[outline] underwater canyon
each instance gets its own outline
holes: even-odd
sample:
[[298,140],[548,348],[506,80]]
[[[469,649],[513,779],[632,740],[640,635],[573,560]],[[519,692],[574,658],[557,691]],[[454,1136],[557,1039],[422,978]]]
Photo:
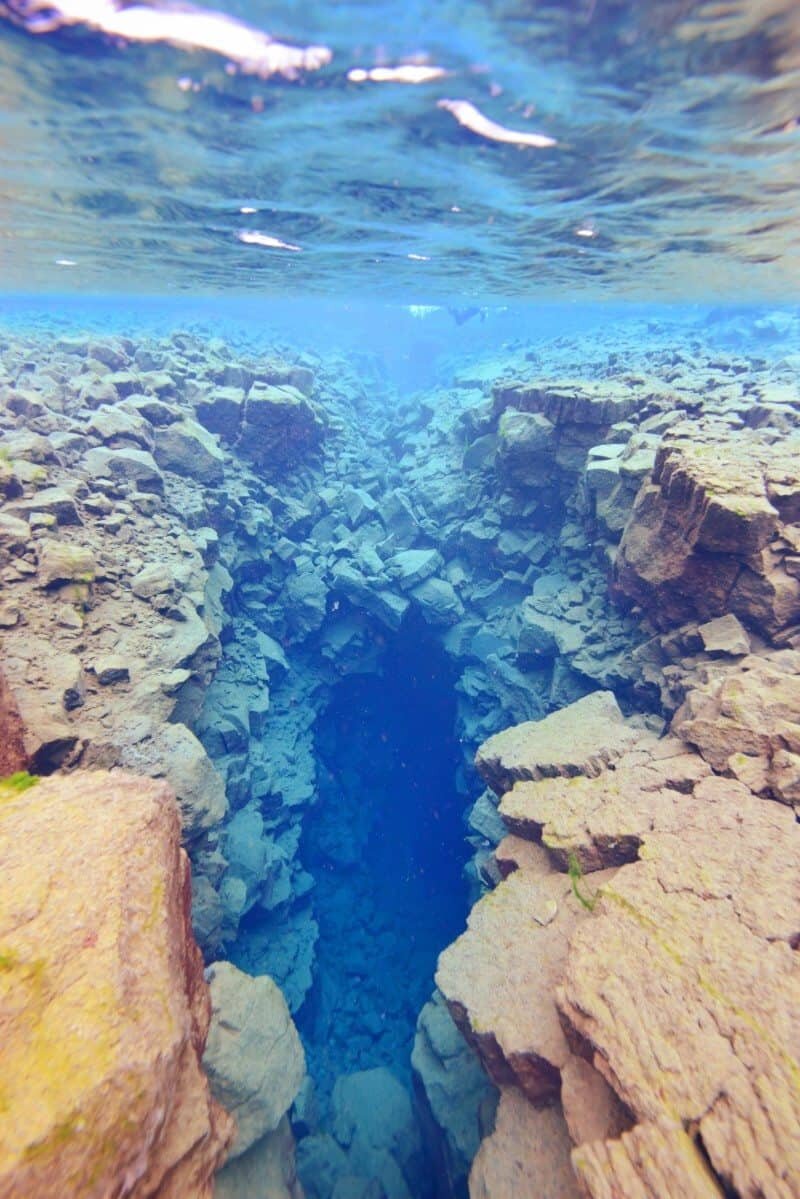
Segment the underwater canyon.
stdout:
[[[75,830],[63,853],[110,854],[132,926],[150,928],[153,879],[143,869],[136,892],[125,867],[152,841],[178,878],[177,819],[158,816],[175,790],[192,877],[193,932],[205,960],[204,983],[176,883],[163,942],[136,944],[141,983],[185,993],[187,1010],[141,1035],[157,1060],[175,1062],[176,1125],[103,1157],[65,1095],[27,1141],[22,1121],[0,1169],[10,1196],[56,1185],[63,1140],[107,1182],[146,1160],[130,1194],[208,1194],[237,1119],[239,1134],[215,1184],[219,1199],[373,1199],[793,1194],[798,907],[795,882],[778,864],[796,852],[800,709],[799,318],[772,311],[618,320],[592,335],[517,335],[479,353],[440,353],[416,388],[367,350],[346,354],[206,327],[112,335],[20,327],[3,333],[0,484],[3,770],[47,777],[3,801],[21,894],[4,935],[4,969],[21,996],[32,986],[24,882],[54,836],[60,794]],[[80,787],[102,813],[105,793],[126,810],[118,849],[81,816]],[[92,973],[105,928],[71,945],[67,970],[54,939],[52,970]],[[22,858],[24,802],[43,813]],[[743,1131],[761,1120],[772,1132],[757,1145]],[[116,1090],[111,1065],[91,1093]],[[198,1067],[205,1041],[211,1097]]]

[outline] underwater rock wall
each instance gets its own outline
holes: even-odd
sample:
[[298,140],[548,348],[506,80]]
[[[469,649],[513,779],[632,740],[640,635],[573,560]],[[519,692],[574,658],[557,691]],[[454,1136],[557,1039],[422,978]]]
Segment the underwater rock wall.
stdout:
[[494,854],[503,882],[472,909],[468,931],[441,955],[436,981],[455,1019],[501,1091],[496,1129],[479,1150],[470,1175],[470,1194],[619,1195],[796,1195],[800,1167],[796,1139],[800,913],[796,863],[800,838],[793,808],[800,799],[800,607],[795,506],[800,495],[800,394],[775,393],[705,404],[706,420],[672,422],[625,525],[612,574],[617,595],[639,603],[654,636],[641,659],[651,680],[658,661],[665,712],[675,712],[665,736],[641,717],[624,718],[611,692],[597,692],[540,721],[518,725],[489,739],[478,752],[477,768],[498,796],[506,836]]

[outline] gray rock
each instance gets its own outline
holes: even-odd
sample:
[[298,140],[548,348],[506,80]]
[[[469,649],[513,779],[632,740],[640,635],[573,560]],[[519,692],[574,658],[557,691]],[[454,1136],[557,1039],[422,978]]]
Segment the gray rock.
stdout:
[[356,528],[370,518],[377,508],[376,502],[364,489],[348,486],[342,491],[341,501],[346,513],[348,522],[351,528]]
[[90,479],[105,478],[132,483],[139,491],[159,493],[163,493],[163,479],[155,460],[149,452],[140,450],[96,448],[90,450],[84,455],[83,464],[87,475]]
[[419,606],[426,621],[435,626],[455,624],[464,614],[463,605],[453,587],[448,581],[438,578],[430,578],[412,589],[410,593]]
[[275,1130],[296,1096],[305,1073],[305,1059],[301,1043],[284,998],[276,984],[268,976],[254,977],[243,973],[227,960],[212,964],[207,971],[212,1005],[212,1018],[203,1061],[214,1097],[236,1118],[237,1132],[230,1156],[236,1158],[267,1133]]
[[409,1095],[392,1073],[385,1067],[339,1077],[334,1087],[331,1103],[331,1128],[338,1143],[347,1150],[348,1172],[368,1179],[375,1178],[380,1181],[388,1199],[411,1199],[412,1191],[417,1189],[418,1176],[422,1168],[422,1143]]
[[240,452],[260,466],[280,469],[298,462],[321,443],[324,433],[324,423],[317,409],[300,391],[291,386],[275,386],[257,381],[252,387],[246,399],[242,428],[237,446]]
[[186,419],[157,430],[154,457],[160,468],[212,485],[221,482],[224,476],[224,456],[213,434],[194,420]]
[[239,387],[222,387],[215,390],[211,396],[198,400],[195,404],[195,410],[198,421],[208,430],[230,443],[234,442],[239,434],[245,402],[245,390]]
[[46,514],[52,516],[57,524],[67,526],[81,524],[74,498],[65,488],[57,486],[43,488],[29,499],[16,501],[7,507],[9,512],[25,519],[30,519],[33,514]]
[[273,1132],[268,1133],[243,1154],[229,1158],[214,1180],[214,1199],[303,1199],[302,1191],[297,1180],[294,1139],[288,1119],[284,1118]]
[[339,1179],[349,1174],[348,1159],[346,1153],[329,1133],[318,1133],[300,1140],[297,1151],[297,1171],[307,1199],[331,1199],[335,1187]]
[[415,586],[443,568],[443,559],[437,550],[433,549],[412,550],[399,551],[387,562],[386,569],[390,578],[396,580],[401,589],[406,590]]
[[454,1023],[438,989],[420,1012],[412,1054],[412,1067],[436,1132],[434,1150],[453,1194],[463,1190],[470,1166],[482,1139],[491,1127],[497,1102],[497,1092],[485,1073],[477,1057]]

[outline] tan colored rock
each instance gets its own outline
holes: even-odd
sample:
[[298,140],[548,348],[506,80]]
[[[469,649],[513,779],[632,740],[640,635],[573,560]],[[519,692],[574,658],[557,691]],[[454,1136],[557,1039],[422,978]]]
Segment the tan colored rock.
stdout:
[[0,1191],[6,1199],[72,1195],[87,1199],[122,1193],[140,1199],[208,1199],[212,1177],[232,1132],[230,1118],[212,1102],[199,1060],[208,1027],[209,1009],[200,956],[189,929],[189,863],[180,848],[177,807],[167,786],[113,771],[50,778],[0,804],[1,922],[0,1017],[4,1116],[0,1126]]
[[[783,539],[782,513],[793,512],[791,496],[800,493],[800,446],[783,445],[778,482],[772,482],[773,445],[755,434],[733,436],[724,426],[694,424],[677,428],[658,452],[651,478],[643,483],[624,533],[615,565],[615,589],[643,607],[651,624],[662,631],[696,618],[706,621],[731,612],[772,637],[800,620],[800,584],[786,570],[787,543]],[[771,502],[770,494],[780,501],[780,509]]]
[[469,1199],[524,1199],[579,1199],[581,1192],[570,1162],[571,1143],[563,1117],[558,1107],[535,1108],[513,1087],[502,1091],[494,1132],[482,1144],[473,1164],[469,1180]]
[[562,1071],[561,1104],[572,1141],[578,1145],[598,1140],[606,1140],[616,1138],[632,1124],[631,1116],[602,1075],[586,1060],[574,1056],[569,1058]]
[[275,1130],[296,1097],[305,1074],[304,1052],[285,1000],[278,986],[267,976],[254,977],[243,973],[230,962],[220,961],[209,968],[208,976],[212,1003],[212,1020],[203,1062],[214,1096],[236,1118],[237,1132],[230,1154],[234,1158],[245,1152],[264,1135]]
[[28,756],[25,747],[25,729],[18,708],[2,670],[0,670],[0,778],[5,777],[15,772],[25,770],[29,764]]
[[84,546],[48,540],[40,544],[38,551],[39,579],[41,587],[48,587],[54,584],[69,582],[87,583],[94,580],[96,572],[96,563],[92,551]]
[[642,734],[641,749],[621,755],[614,768],[597,777],[561,778],[519,782],[502,797],[499,812],[511,832],[541,842],[561,869],[566,871],[574,857],[583,872],[595,871],[636,860],[645,835],[654,829],[679,830],[694,822],[699,801],[690,794],[695,783],[710,774],[710,768],[696,755],[687,753],[683,743],[672,737],[659,742],[653,735]]
[[706,652],[713,655],[718,654],[736,656],[749,654],[751,647],[750,638],[737,617],[731,612],[698,626],[698,631]]
[[711,1174],[696,1144],[678,1124],[641,1124],[617,1140],[583,1145],[572,1153],[573,1168],[591,1199],[650,1199],[673,1196],[683,1199],[722,1199],[723,1191]]
[[709,682],[691,691],[673,719],[672,730],[697,749],[714,770],[732,773],[754,791],[775,797],[787,803],[796,803],[800,798],[797,787],[800,746],[800,673],[796,673],[800,654],[788,653],[769,659],[756,657],[745,659],[739,672]]
[[[587,1055],[640,1123],[680,1122],[684,1128],[696,1129],[716,1174],[743,1196],[796,1196],[800,1169],[800,1091],[797,1086],[800,1044],[800,965],[793,947],[800,938],[800,892],[797,871],[787,867],[800,854],[800,833],[790,810],[759,799],[736,781],[710,777],[697,783],[694,795],[704,803],[692,827],[646,835],[638,862],[623,867],[603,889],[597,911],[573,936],[558,1002],[573,1048]],[[678,1161],[672,1165],[672,1181],[655,1194],[684,1194],[684,1178]]]
[[478,1053],[490,1077],[499,1086],[517,1086],[535,1103],[558,1095],[561,1071],[570,1054],[553,998],[564,968],[569,938],[587,913],[573,893],[569,877],[558,872],[540,877],[518,869],[473,907],[466,932],[441,953],[435,979],[459,1028]]
[[482,744],[476,756],[476,766],[483,779],[499,794],[509,789],[516,780],[601,773],[603,766],[617,757],[636,740],[636,733],[626,722],[612,692],[599,690],[540,720],[522,723],[495,735]]

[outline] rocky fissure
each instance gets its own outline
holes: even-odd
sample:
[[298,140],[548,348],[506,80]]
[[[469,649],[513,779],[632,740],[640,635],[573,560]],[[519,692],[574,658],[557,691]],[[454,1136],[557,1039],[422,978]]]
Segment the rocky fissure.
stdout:
[[[643,352],[634,321],[589,350],[579,341],[504,347],[490,364],[460,365],[428,395],[400,396],[357,361],[176,333],[169,339],[14,338],[3,345],[0,540],[3,705],[20,759],[41,773],[123,766],[173,785],[192,862],[195,934],[212,968],[212,1000],[235,1038],[210,1037],[221,1101],[248,1113],[218,1186],[221,1195],[248,1195],[269,1176],[271,1197],[295,1195],[290,1105],[301,1181],[311,1199],[523,1194],[535,1184],[540,1195],[674,1193],[791,1194],[792,1008],[798,928],[796,876],[790,870],[800,758],[797,655],[800,621],[798,433],[800,402],[792,357],[748,358],[665,327]],[[292,1082],[269,1107],[270,1076],[254,1077],[246,1048],[293,1026],[277,991],[251,992],[238,971],[274,978],[307,1040],[309,1076],[298,1045],[269,1068]],[[462,926],[472,900],[468,930],[442,953],[430,1001],[436,955]],[[699,1063],[704,1067],[685,1078],[672,1047]],[[747,1137],[767,1122],[770,1145]]]

